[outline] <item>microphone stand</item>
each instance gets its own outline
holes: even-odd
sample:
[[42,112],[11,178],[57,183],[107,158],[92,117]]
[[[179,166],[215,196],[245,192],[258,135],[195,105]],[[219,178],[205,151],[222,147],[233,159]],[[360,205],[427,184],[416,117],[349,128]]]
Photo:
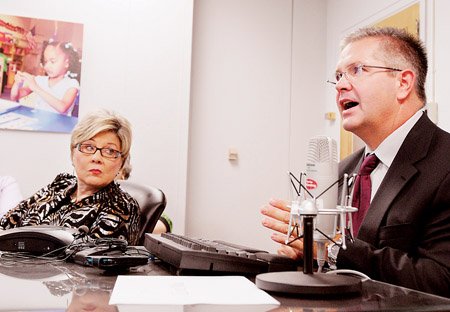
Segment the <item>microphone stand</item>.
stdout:
[[308,215],[303,217],[303,227],[304,231],[303,242],[304,259],[303,272],[305,274],[313,274],[313,241],[314,219],[314,215]]
[[[321,213],[316,204],[316,198],[302,200],[300,206],[298,200],[292,203],[291,211],[294,215],[298,215],[303,227],[303,272],[299,271],[295,271],[273,272],[258,274],[255,280],[256,286],[261,289],[272,292],[307,295],[316,295],[359,294],[362,292],[361,279],[356,277],[336,274],[314,273],[313,266],[314,257],[313,252],[314,238],[313,240],[314,226],[314,218]],[[345,214],[355,211],[357,209],[346,205],[340,205],[334,210],[329,209],[322,211],[326,214],[341,214],[341,221],[345,219]],[[348,198],[343,190],[342,204],[346,204]],[[291,235],[292,215],[289,222],[288,239]],[[343,189],[347,184],[347,180],[348,176],[344,174],[344,182]],[[345,243],[345,231],[342,231],[344,238]],[[296,192],[301,198],[300,192]],[[342,248],[346,248],[344,242]],[[301,182],[299,182],[302,188]]]

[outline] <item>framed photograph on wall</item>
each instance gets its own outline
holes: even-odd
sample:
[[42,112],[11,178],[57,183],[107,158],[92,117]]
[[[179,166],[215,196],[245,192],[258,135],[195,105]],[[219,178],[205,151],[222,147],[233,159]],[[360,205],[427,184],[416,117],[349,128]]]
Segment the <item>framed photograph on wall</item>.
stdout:
[[0,15],[0,67],[2,71],[0,89],[0,129],[70,133],[77,122],[80,102],[83,31],[83,25],[78,23],[7,15]]

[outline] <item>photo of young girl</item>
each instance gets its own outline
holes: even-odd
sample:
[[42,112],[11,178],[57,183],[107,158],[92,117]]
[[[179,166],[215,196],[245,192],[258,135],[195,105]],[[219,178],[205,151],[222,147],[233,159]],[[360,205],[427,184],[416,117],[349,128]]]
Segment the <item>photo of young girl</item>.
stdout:
[[0,15],[0,46],[6,58],[6,71],[4,75],[3,88],[0,89],[0,129],[70,133],[78,120],[80,104],[83,37],[83,24],[56,20],[52,20],[6,15]]
[[74,107],[79,91],[79,84],[78,80],[80,69],[80,60],[77,52],[73,47],[71,43],[53,41],[49,41],[44,44],[43,52],[41,58],[41,63],[46,75],[35,75],[25,72],[17,71],[11,91],[10,96],[11,100],[18,101],[24,105],[57,113],[67,115],[73,115],[74,111]]

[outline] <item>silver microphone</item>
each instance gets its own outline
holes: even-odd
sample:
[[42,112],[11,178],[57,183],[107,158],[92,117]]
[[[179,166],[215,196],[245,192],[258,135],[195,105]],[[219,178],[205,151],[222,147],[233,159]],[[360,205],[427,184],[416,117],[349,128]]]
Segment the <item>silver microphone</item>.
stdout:
[[337,210],[338,188],[338,167],[337,146],[336,141],[331,138],[324,136],[318,136],[310,139],[308,149],[306,168],[306,188],[315,200],[318,213],[315,219],[313,238],[317,245],[317,253],[318,271],[320,272],[326,260],[326,242],[334,238],[336,234],[337,218],[337,214],[328,214],[323,212],[327,210]]
[[[306,168],[306,187],[316,201],[317,207],[319,211],[325,209],[336,209],[338,196],[338,184],[336,183],[338,179],[338,167],[337,146],[336,141],[331,138],[324,136],[317,136],[310,139],[308,148]],[[336,215],[327,215],[321,214],[317,216],[315,228],[321,231],[329,237],[333,238],[336,233]],[[319,242],[328,240],[325,236],[316,230],[314,233],[314,240]]]
[[[308,250],[308,255],[307,272],[312,271],[312,255],[309,254],[313,247],[313,241],[317,246],[317,260],[320,272],[326,260],[326,242],[333,240],[336,234],[337,226],[337,219],[339,214],[343,219],[347,207],[338,206],[338,166],[337,145],[335,140],[325,136],[317,136],[310,139],[308,149],[306,167],[306,173],[301,173],[299,180],[294,175],[290,174],[291,182],[297,195],[291,203],[290,218],[288,226],[288,230],[285,243],[290,244],[291,235],[297,229],[297,237],[303,235],[304,252],[306,257],[306,250]],[[306,238],[306,223],[310,223],[308,231],[313,231]],[[295,184],[294,179],[298,183],[298,188]]]

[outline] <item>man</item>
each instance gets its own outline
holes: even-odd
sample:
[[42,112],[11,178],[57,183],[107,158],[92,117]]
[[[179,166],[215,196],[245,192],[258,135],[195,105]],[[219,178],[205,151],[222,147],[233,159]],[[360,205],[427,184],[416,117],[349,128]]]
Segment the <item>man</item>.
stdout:
[[[380,161],[370,175],[372,186],[370,205],[353,242],[348,241],[346,250],[330,244],[328,251],[329,262],[335,262],[338,269],[353,269],[366,274],[374,279],[440,295],[450,297],[450,158],[450,135],[431,122],[424,111],[426,100],[424,88],[427,69],[426,53],[422,43],[402,30],[390,28],[364,28],[353,33],[344,39],[335,75],[336,101],[341,115],[343,127],[361,138],[366,144],[365,148],[351,155],[339,164],[339,175],[357,173],[366,154],[375,154]],[[284,244],[290,212],[283,201],[273,200],[261,210],[264,215],[263,225],[278,232],[271,235],[274,241]],[[278,252],[293,258],[302,258],[303,248],[301,240],[289,246],[282,245]]]

